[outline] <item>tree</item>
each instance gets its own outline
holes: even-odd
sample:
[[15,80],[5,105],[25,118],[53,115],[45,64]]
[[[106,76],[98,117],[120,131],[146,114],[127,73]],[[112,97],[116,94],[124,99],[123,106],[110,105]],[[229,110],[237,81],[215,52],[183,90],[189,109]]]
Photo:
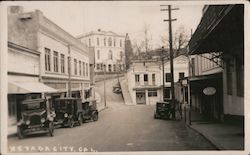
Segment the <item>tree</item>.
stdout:
[[[184,27],[185,26],[180,26],[176,31],[174,34],[173,39],[173,49],[177,51],[176,55],[178,55],[180,50],[181,49],[186,47],[188,43],[189,39],[189,36],[188,36]],[[169,36],[167,35],[163,35],[165,36],[160,36],[161,38],[162,43],[168,47],[169,47]]]

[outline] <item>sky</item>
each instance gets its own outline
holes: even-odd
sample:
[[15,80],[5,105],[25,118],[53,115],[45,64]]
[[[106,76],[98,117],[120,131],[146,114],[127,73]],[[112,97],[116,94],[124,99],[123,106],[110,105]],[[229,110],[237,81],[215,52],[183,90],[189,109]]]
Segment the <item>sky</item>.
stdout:
[[[161,36],[166,36],[168,33],[168,22],[163,22],[163,20],[168,18],[168,11],[160,11],[161,8],[167,8],[159,6],[169,4],[169,2],[159,1],[98,1],[68,1],[62,2],[54,1],[50,2],[32,1],[28,2],[9,2],[8,4],[20,5],[24,7],[25,12],[33,11],[37,9],[43,12],[44,15],[55,23],[74,36],[78,35],[99,29],[106,31],[112,31],[124,35],[128,33],[132,42],[136,41],[137,42],[144,40],[144,34],[143,29],[146,24],[149,28],[148,34],[153,48],[164,46],[161,41]],[[178,8],[180,9],[172,12],[172,18],[177,18],[177,21],[173,22],[173,34],[181,26],[185,28],[186,33],[190,36],[191,28],[194,32],[201,19],[203,5],[199,4],[193,5],[193,3],[189,3],[181,4],[177,3],[176,5],[172,5],[173,8]]]

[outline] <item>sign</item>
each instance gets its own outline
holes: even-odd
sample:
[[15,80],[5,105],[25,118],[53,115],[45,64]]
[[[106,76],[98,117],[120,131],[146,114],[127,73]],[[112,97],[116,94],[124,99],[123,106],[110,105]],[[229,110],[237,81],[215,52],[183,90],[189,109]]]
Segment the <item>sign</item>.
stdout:
[[213,95],[216,93],[216,89],[213,87],[208,87],[204,89],[203,88],[203,93],[208,96]]

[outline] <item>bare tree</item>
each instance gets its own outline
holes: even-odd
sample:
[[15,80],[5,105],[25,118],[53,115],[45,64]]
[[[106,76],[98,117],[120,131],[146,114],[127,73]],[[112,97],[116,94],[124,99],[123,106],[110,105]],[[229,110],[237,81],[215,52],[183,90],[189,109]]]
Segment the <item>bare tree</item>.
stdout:
[[[186,31],[184,27],[185,26],[180,26],[176,31],[174,34],[173,39],[173,48],[178,52],[181,50],[179,49],[186,47],[186,44],[187,46],[189,40],[189,36],[188,36]],[[163,36],[160,36],[161,38],[162,43],[167,47],[169,47],[169,36],[167,35]],[[177,52],[176,54],[178,54]]]

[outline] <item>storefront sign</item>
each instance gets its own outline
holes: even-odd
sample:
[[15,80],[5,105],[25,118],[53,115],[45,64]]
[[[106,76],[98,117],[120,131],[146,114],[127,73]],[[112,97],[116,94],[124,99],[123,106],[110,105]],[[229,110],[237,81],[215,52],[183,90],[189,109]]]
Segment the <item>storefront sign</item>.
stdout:
[[209,95],[214,95],[216,93],[216,89],[213,87],[208,87],[204,89],[203,88],[203,93],[206,95],[211,96]]

